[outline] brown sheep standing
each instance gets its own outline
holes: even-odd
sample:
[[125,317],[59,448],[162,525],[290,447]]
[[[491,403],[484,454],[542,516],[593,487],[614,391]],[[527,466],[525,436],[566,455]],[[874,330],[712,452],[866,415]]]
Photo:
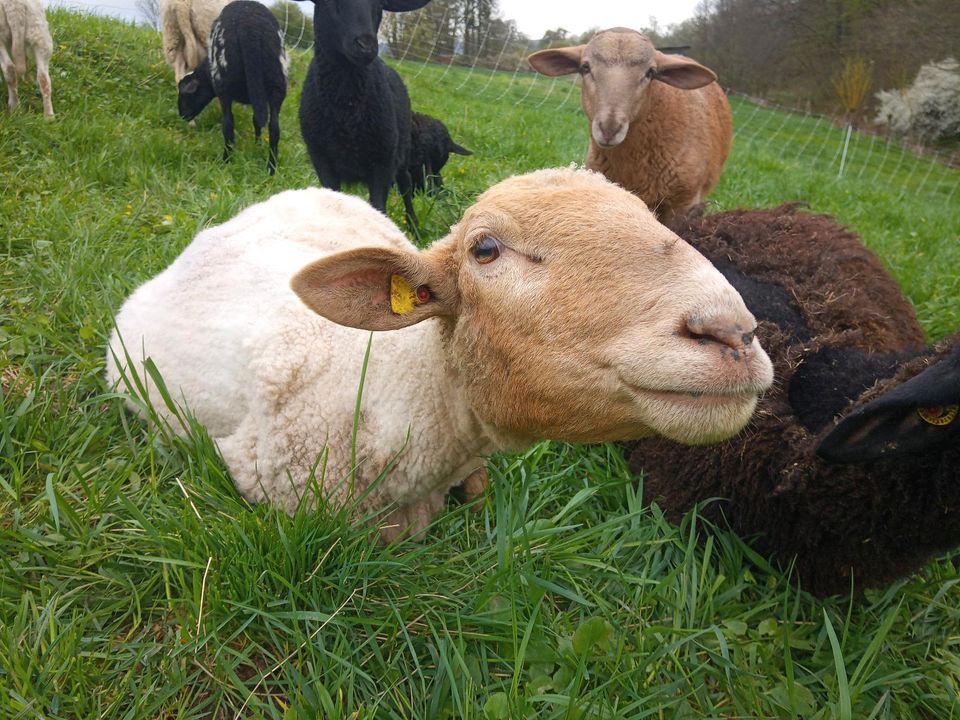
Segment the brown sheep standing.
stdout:
[[644,494],[675,520],[702,500],[704,515],[750,539],[755,548],[790,564],[805,589],[821,595],[880,585],[913,571],[933,555],[960,544],[960,333],[929,350],[913,309],[881,262],[856,236],[827,217],[795,212],[795,205],[772,210],[723,212],[701,219],[687,219],[678,233],[715,263],[740,293],[758,320],[757,335],[775,363],[776,385],[759,403],[752,422],[737,437],[711,447],[682,448],[664,440],[643,440],[631,447],[630,469],[644,475]]
[[624,27],[600,31],[585,45],[543,50],[529,56],[530,65],[543,75],[556,76],[578,72],[582,77],[581,104],[590,121],[591,135],[586,164],[641,198],[667,224],[697,205],[715,188],[732,145],[732,122],[730,106],[712,71],[682,55],[666,54],[655,49],[646,35]]

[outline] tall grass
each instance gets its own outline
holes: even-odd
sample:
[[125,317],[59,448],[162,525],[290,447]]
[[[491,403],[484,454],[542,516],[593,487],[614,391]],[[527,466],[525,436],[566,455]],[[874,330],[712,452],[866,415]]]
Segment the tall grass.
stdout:
[[[817,601],[795,587],[788,568],[772,567],[731,533],[708,531],[694,512],[677,527],[644,502],[616,447],[542,443],[521,454],[496,456],[489,464],[493,485],[481,513],[451,506],[421,541],[371,546],[366,528],[331,510],[287,516],[266,505],[251,507],[238,496],[210,440],[200,432],[173,441],[131,416],[100,379],[112,315],[130,290],[168,264],[198,230],[282,189],[316,183],[297,129],[298,85],[284,105],[279,173],[266,176],[266,146],[256,146],[241,108],[234,161],[223,166],[218,111],[208,109],[192,130],[176,117],[172,74],[162,63],[157,34],[114,21],[53,10],[55,122],[41,119],[38,97],[26,97],[24,112],[0,115],[0,548],[0,716],[14,718],[266,717],[273,718],[615,718],[752,717],[960,718],[960,574],[952,557],[937,559],[915,577],[860,597]],[[813,143],[788,145],[804,120],[775,114],[762,134],[739,135],[714,206],[761,205],[797,198],[856,227],[889,264],[935,337],[959,326],[960,209],[931,193],[914,191],[907,177],[840,177]],[[446,172],[448,193],[416,201],[428,238],[438,238],[478,192],[511,173],[582,160],[587,129],[561,85],[512,83],[509,77],[403,63],[414,105],[446,120],[455,138],[477,154],[452,160]],[[767,112],[736,101],[738,128]],[[308,55],[296,55],[292,75],[302,80]],[[839,129],[825,128],[822,143],[836,143]],[[393,196],[389,213],[400,223],[403,209]]]

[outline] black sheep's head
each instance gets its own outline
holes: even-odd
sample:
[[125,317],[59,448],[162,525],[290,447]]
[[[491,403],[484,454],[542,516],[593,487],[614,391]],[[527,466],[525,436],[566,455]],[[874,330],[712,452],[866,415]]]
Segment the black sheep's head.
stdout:
[[205,59],[196,69],[183,77],[178,84],[178,108],[180,116],[185,120],[192,120],[211,102],[216,95],[214,90],[210,71],[209,60]]
[[908,380],[854,409],[825,434],[817,449],[817,454],[826,461],[837,463],[858,463],[901,454],[935,452],[946,443],[960,443],[960,341],[949,354]]
[[314,14],[314,28],[317,47],[327,47],[344,57],[351,63],[358,66],[368,65],[377,57],[379,46],[377,34],[382,20],[383,11],[398,12],[417,10],[428,4],[429,0],[313,0],[315,5]]

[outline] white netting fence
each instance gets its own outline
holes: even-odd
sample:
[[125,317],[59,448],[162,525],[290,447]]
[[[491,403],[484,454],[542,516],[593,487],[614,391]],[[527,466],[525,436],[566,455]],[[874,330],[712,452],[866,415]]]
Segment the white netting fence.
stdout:
[[[451,5],[428,14],[425,10],[397,15],[387,13],[381,32],[381,53],[410,82],[424,81],[447,93],[469,93],[469,99],[542,108],[546,111],[580,113],[579,81],[576,76],[548,78],[531,71],[525,58],[535,50],[528,38],[517,31],[512,22],[494,18],[465,37],[464,30],[452,31]],[[850,128],[837,119],[808,112],[800,112],[731,92],[730,99],[734,114],[735,152],[763,150],[788,167],[791,163],[830,169],[846,182],[897,187],[901,199],[922,193],[947,203],[960,202],[960,151],[948,151],[901,142],[881,134]],[[309,48],[312,37],[312,19],[301,10],[313,8],[309,3],[281,2],[275,8],[289,46]],[[137,7],[125,9],[134,16],[118,12],[119,5],[78,6],[75,0],[55,0],[69,6],[144,21],[144,5],[159,0],[131,0]]]

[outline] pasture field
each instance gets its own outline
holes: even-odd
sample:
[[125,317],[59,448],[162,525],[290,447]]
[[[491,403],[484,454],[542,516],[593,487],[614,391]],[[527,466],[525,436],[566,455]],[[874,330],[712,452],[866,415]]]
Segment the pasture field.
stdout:
[[[0,718],[890,718],[960,719],[960,553],[934,560],[917,576],[862,596],[817,600],[796,588],[788,568],[772,567],[730,532],[709,532],[694,512],[676,527],[646,504],[617,447],[548,443],[490,460],[491,488],[479,513],[452,504],[421,540],[376,547],[363,526],[329,510],[287,516],[267,506],[251,507],[237,494],[211,442],[200,432],[175,440],[129,415],[102,381],[104,348],[113,314],[131,289],[166,266],[199,230],[285,188],[316,184],[298,130],[299,83],[284,104],[278,174],[267,177],[265,145],[253,145],[249,107],[238,110],[234,161],[223,165],[219,109],[209,108],[190,129],[177,117],[172,73],[162,62],[157,32],[55,9],[49,18],[58,48],[51,62],[56,120],[45,123],[34,91],[23,92],[26,110],[0,117]],[[855,227],[884,258],[916,305],[932,339],[960,326],[960,171],[922,161],[891,162],[863,136],[851,145],[848,170],[839,179],[836,156],[843,129],[820,123],[815,136],[803,131],[810,121],[734,99],[738,139],[712,207],[757,206],[798,199]],[[401,61],[415,107],[443,118],[474,157],[452,159],[445,172],[447,193],[417,200],[426,239],[438,238],[478,192],[509,174],[582,160],[587,128],[568,83]],[[302,82],[309,55],[296,54],[292,74]],[[400,222],[402,205],[391,195],[390,215]]]

